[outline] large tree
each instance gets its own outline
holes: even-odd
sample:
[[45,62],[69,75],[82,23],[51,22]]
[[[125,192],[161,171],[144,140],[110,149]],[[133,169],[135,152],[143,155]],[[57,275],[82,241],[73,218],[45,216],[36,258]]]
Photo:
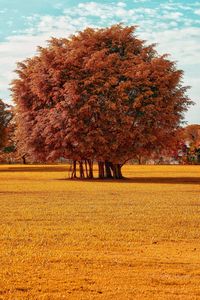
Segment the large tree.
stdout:
[[18,64],[17,71],[19,78],[13,81],[12,92],[17,108],[17,119],[20,136],[24,143],[26,150],[31,156],[40,160],[51,160],[61,157],[72,159],[73,163],[72,177],[76,177],[76,164],[80,165],[80,177],[93,177],[92,165],[94,160],[98,162],[99,168],[99,177],[107,177],[122,178],[121,167],[126,161],[143,152],[159,151],[169,143],[183,119],[183,114],[191,102],[185,94],[187,88],[182,86],[182,71],[177,69],[175,63],[169,60],[167,55],[158,55],[153,45],[146,46],[145,42],[135,37],[135,27],[124,27],[120,25],[116,25],[109,28],[99,29],[93,29],[89,28],[67,39],[51,39],[47,48],[39,48],[37,55]]

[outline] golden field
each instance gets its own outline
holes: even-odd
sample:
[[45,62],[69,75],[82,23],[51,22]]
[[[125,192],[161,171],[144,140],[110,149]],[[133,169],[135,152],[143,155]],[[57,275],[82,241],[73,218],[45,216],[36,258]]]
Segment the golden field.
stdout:
[[200,166],[125,166],[122,173],[130,179],[119,181],[89,181],[67,180],[68,174],[66,166],[23,166],[1,165],[0,170],[0,299],[7,300],[42,300],[79,299],[83,300],[92,299],[119,300],[150,299],[200,299]]

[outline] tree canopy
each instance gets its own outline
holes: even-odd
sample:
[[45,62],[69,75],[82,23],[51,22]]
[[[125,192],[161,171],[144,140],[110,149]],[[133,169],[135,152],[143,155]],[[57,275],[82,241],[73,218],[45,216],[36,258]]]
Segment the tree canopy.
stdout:
[[[62,157],[74,160],[72,176],[76,178],[76,161],[80,166],[80,177],[85,176],[82,162],[86,163],[86,176],[92,177],[92,164],[94,160],[99,162],[99,176],[121,178],[121,167],[126,161],[143,152],[156,151],[163,149],[173,136],[183,120],[183,115],[191,102],[185,93],[187,88],[182,85],[183,72],[177,69],[175,63],[169,60],[167,55],[160,56],[156,51],[154,45],[146,45],[144,41],[135,36],[135,26],[125,27],[121,25],[115,25],[109,28],[97,29],[89,28],[67,39],[60,39],[52,38],[46,48],[39,47],[37,55],[18,64],[17,72],[18,78],[12,82],[13,97],[17,108],[18,133],[23,141],[27,152],[36,159],[47,161]],[[87,172],[87,164],[90,171]]]

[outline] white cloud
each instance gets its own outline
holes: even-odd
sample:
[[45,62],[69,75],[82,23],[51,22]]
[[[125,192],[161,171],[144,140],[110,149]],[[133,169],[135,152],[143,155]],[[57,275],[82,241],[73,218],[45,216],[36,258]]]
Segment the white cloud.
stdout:
[[[187,113],[185,114],[186,120],[189,120],[191,124],[192,123],[199,123],[200,125],[200,95],[199,91],[200,81],[199,77],[196,77],[194,76],[193,72],[187,71],[187,67],[186,67],[184,79],[184,83],[186,86],[190,86],[192,87],[188,92],[189,97],[195,102],[195,105],[191,107]],[[198,74],[196,75],[198,76]]]
[[122,9],[123,11],[123,8],[117,6],[116,5],[114,10],[111,5],[107,4],[102,4],[94,2],[89,2],[87,3],[79,3],[77,8],[74,8],[73,11],[71,9],[67,9],[63,12],[65,12],[65,14],[82,16],[86,16],[101,17],[102,14],[104,14],[109,18],[113,16],[113,12],[115,15],[115,9]]
[[172,5],[166,4],[161,4],[161,8],[164,10],[169,11],[167,10],[171,11],[172,10],[173,11],[177,9]]
[[195,14],[200,15],[200,9],[198,9],[194,11]]
[[200,7],[200,5],[199,1],[197,1],[192,3],[189,5],[196,7]]
[[172,21],[168,24],[172,26],[177,26],[179,24],[175,21]]
[[169,52],[173,59],[178,60],[181,65],[185,65],[190,64],[195,65],[200,64],[200,28],[190,27],[191,28],[176,29],[159,31],[155,31],[150,33],[145,32],[141,32],[141,35],[145,37],[146,40],[155,42],[159,43],[157,47],[159,52],[164,53]]
[[149,2],[151,0],[133,0],[134,3],[140,3]]
[[55,5],[54,3],[54,8],[57,9],[61,9],[63,6],[63,4],[61,3],[56,3]]
[[1,11],[0,9],[0,14],[3,14],[7,12],[7,9],[2,9]]
[[162,18],[167,19],[169,19],[176,20],[176,21],[180,19],[181,16],[182,18],[183,14],[180,12],[169,12],[171,13],[167,12],[166,14],[162,15]]
[[191,88],[188,92],[189,97],[196,103],[186,114],[186,119],[191,123],[200,123],[200,59],[200,28],[190,27],[189,28],[169,30],[165,30],[160,32],[156,31],[152,33],[145,32],[141,32],[141,36],[148,41],[157,42],[157,49],[160,54],[170,53],[169,58],[177,62],[177,68],[184,70],[184,84],[187,86],[191,86]]
[[122,7],[126,7],[127,6],[125,2],[119,2],[118,1],[117,6]]
[[14,71],[16,68],[16,62],[21,61],[35,54],[36,48],[39,45],[43,46],[47,43],[45,42],[46,38],[47,37],[41,36],[34,37],[30,35],[25,35],[23,36],[15,36],[8,38],[5,42],[1,43],[0,44],[0,66],[1,70],[0,77],[1,95],[2,93],[8,97],[9,93],[8,89],[10,81],[16,77],[16,73],[15,75]]
[[192,9],[192,7],[190,6],[178,4],[178,7],[179,9],[191,11]]

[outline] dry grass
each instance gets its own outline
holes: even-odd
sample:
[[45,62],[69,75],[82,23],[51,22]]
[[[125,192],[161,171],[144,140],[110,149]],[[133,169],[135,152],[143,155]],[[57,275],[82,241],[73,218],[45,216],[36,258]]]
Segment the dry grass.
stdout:
[[124,174],[131,179],[119,182],[85,181],[77,181],[63,180],[68,176],[64,166],[0,166],[0,299],[6,300],[75,299],[112,299],[116,300],[139,299],[200,299],[200,166],[128,166],[124,168]]

